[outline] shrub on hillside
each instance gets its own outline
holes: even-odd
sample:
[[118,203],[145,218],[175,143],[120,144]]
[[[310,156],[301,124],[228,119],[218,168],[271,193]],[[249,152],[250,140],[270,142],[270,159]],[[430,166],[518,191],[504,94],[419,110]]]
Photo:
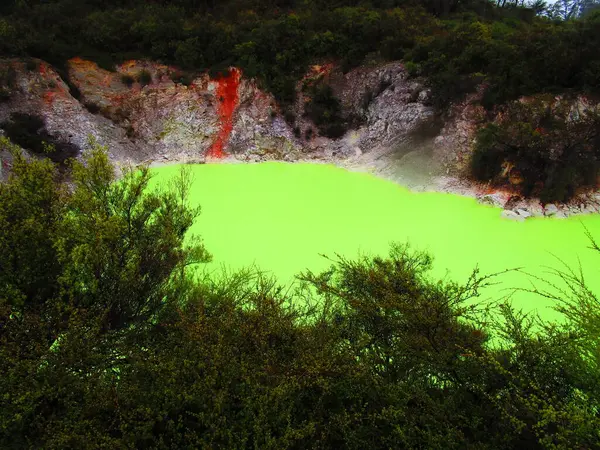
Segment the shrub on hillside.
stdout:
[[122,74],[120,78],[121,82],[127,86],[130,87],[135,83],[135,78],[129,74]]
[[147,70],[142,70],[137,76],[136,78],[138,82],[139,82],[141,86],[145,86],[151,83],[152,81],[152,77],[151,73]]
[[0,102],[4,102],[9,100],[15,87],[16,83],[16,72],[14,68],[10,65],[6,65],[0,68]]
[[313,121],[318,128],[321,134],[331,138],[338,138],[342,136],[347,129],[347,124],[342,114],[340,101],[334,94],[332,88],[328,84],[320,83],[308,88],[309,99],[305,104],[306,115]]
[[39,61],[36,60],[32,58],[28,58],[25,64],[26,71],[38,71],[40,66]]
[[76,146],[68,142],[63,141],[53,136],[46,130],[44,120],[40,117],[35,115],[23,113],[13,113],[8,121],[1,123],[0,126],[5,132],[11,141],[24,148],[38,154],[46,156],[56,163],[63,163],[68,159],[74,157],[78,154],[79,150]]
[[37,153],[44,153],[44,148],[41,133],[45,127],[43,119],[39,116],[23,113],[13,113],[8,121],[3,122],[0,126],[5,132],[8,137],[15,143],[22,147]]
[[175,72],[174,72],[170,74],[170,79],[175,83],[177,83],[182,84],[186,86],[190,86],[193,83],[194,79],[193,75],[189,73]]
[[496,185],[511,184],[526,196],[539,196],[543,203],[555,201],[566,201],[574,195],[579,187],[588,186],[595,186],[600,167],[600,113],[586,109],[569,100],[556,100],[552,98],[537,98],[527,102],[513,102],[503,112],[498,123],[488,123],[478,131],[476,144],[471,162],[471,170],[474,177],[482,181],[490,181]]

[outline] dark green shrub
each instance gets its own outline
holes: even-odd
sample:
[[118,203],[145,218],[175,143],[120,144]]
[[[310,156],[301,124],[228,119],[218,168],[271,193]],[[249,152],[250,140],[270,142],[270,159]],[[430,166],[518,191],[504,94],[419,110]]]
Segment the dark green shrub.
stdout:
[[229,61],[222,61],[216,64],[215,64],[209,68],[208,72],[210,79],[217,79],[222,77],[226,77],[230,72],[231,68],[234,65]]
[[8,121],[1,123],[0,126],[12,142],[32,152],[46,156],[53,161],[57,163],[64,163],[67,159],[75,157],[79,153],[79,149],[74,145],[56,138],[47,132],[43,119],[36,115],[21,113],[13,113]]
[[44,153],[44,150],[42,134],[45,128],[44,120],[41,117],[34,115],[22,113],[13,113],[8,121],[2,123],[0,126],[5,132],[8,137],[15,143],[22,147],[37,153]]
[[175,83],[177,83],[182,84],[186,86],[190,86],[193,83],[194,79],[193,75],[186,73],[173,72],[172,74],[171,72],[170,79]]
[[141,86],[145,86],[149,85],[152,81],[152,77],[151,73],[147,70],[144,70],[140,71],[136,78],[138,82],[139,82]]
[[286,110],[284,113],[284,118],[286,122],[290,125],[294,125],[296,121],[296,115],[293,111],[289,110]]
[[497,142],[500,131],[499,127],[494,124],[489,124],[479,129],[476,135],[476,145],[471,157],[471,172],[474,177],[479,180],[486,181],[494,179],[500,172],[502,164],[505,158],[501,148],[498,147],[494,144]]
[[473,76],[482,75],[497,97],[496,104],[524,95],[569,89],[599,92],[600,57],[597,50],[600,39],[598,14],[593,12],[567,21],[553,21],[540,17],[532,17],[533,9],[481,1],[440,2],[413,2],[394,0],[367,2],[343,0],[328,3],[321,0],[260,2],[253,1],[195,2],[190,0],[151,2],[132,0],[123,3],[79,2],[75,7],[67,0],[56,0],[43,7],[21,8],[18,2],[8,2],[0,26],[0,50],[2,54],[39,57],[57,66],[75,55],[94,60],[107,70],[113,70],[116,63],[131,59],[152,59],[197,71],[212,67],[218,72],[226,73],[229,66],[240,66],[249,77],[254,77],[283,104],[292,104],[295,99],[295,86],[305,73],[308,66],[326,60],[338,62],[344,72],[363,64],[367,55],[372,60],[403,60],[409,73],[428,76],[435,91],[432,96],[441,107],[456,100],[473,88]]
[[27,71],[38,71],[39,69],[39,63],[37,60],[33,59],[28,59],[25,64],[25,67]]
[[317,126],[321,134],[331,138],[337,138],[343,135],[347,129],[347,124],[341,113],[341,105],[330,86],[326,84],[318,84],[309,89],[310,95],[310,99],[305,105],[306,114]]
[[130,87],[135,83],[135,78],[129,74],[122,74],[120,78],[122,83]]
[[4,102],[9,100],[12,96],[13,92],[16,87],[16,80],[17,74],[15,69],[10,65],[5,65],[4,67],[0,67],[0,102]]
[[514,102],[504,110],[502,119],[497,123],[489,123],[478,131],[476,143],[471,161],[471,172],[476,179],[502,185],[510,182],[524,195],[538,195],[544,203],[555,201],[566,201],[575,195],[579,187],[591,187],[596,185],[600,161],[600,116],[594,111],[580,111],[577,116],[573,115],[572,108],[573,102],[568,100],[557,101],[550,98],[537,98],[529,103]]
[[[298,291],[286,288],[257,270],[242,271],[223,278],[195,277],[185,269],[211,260],[200,239],[187,236],[201,210],[188,204],[190,172],[183,170],[165,190],[152,187],[149,167],[125,168],[119,179],[106,151],[94,143],[81,161],[74,161],[70,180],[61,180],[47,161],[25,159],[13,148],[13,176],[0,186],[0,392],[0,448],[106,448],[435,449],[595,449],[600,441],[600,373],[597,355],[600,347],[600,309],[597,295],[585,285],[578,271],[557,273],[568,287],[538,293],[554,300],[564,319],[558,325],[519,312],[507,303],[481,300],[491,279],[474,271],[464,284],[434,277],[432,256],[394,243],[387,255],[332,259],[330,268],[319,273],[306,272],[298,276]],[[0,139],[2,148],[11,147],[6,139]]]

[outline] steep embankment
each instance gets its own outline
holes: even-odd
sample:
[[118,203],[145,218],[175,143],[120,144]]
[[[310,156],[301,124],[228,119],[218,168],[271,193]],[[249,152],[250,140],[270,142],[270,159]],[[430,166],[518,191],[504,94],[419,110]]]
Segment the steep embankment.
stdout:
[[[297,87],[297,102],[283,112],[272,97],[237,69],[211,77],[205,73],[182,84],[182,74],[174,67],[149,62],[131,61],[118,66],[114,72],[103,70],[93,62],[73,58],[68,65],[68,83],[54,68],[42,61],[28,62],[7,59],[1,63],[15,72],[8,100],[0,104],[0,123],[16,112],[39,116],[44,122],[47,133],[57,140],[85,149],[89,135],[108,147],[114,161],[137,163],[201,162],[218,160],[255,162],[268,160],[332,162],[354,170],[368,170],[417,190],[437,190],[480,197],[484,201],[512,209],[506,217],[521,219],[531,214],[568,214],[598,210],[598,198],[592,195],[576,199],[572,205],[543,209],[538,201],[515,198],[510,192],[499,191],[468,181],[464,175],[476,129],[483,118],[484,110],[470,99],[453,107],[450,114],[441,121],[429,102],[429,92],[419,80],[411,79],[400,62],[358,68],[345,74],[333,64],[314,66]],[[350,128],[335,139],[322,135],[311,119],[309,87],[324,83],[331,87],[340,104],[341,114]],[[2,155],[6,168],[10,165],[9,156]]]

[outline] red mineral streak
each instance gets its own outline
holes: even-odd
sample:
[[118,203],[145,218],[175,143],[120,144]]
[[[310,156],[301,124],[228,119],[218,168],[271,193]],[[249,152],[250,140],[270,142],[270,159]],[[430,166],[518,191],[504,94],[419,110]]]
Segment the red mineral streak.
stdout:
[[47,91],[44,95],[44,102],[48,105],[52,105],[54,102],[56,96],[56,92],[52,91]]
[[228,141],[233,128],[233,116],[239,101],[239,94],[238,90],[241,77],[241,70],[233,68],[227,76],[221,76],[214,81],[217,83],[217,98],[219,102],[218,113],[220,129],[215,140],[207,152],[207,156],[215,158],[223,158],[225,155],[224,148]]

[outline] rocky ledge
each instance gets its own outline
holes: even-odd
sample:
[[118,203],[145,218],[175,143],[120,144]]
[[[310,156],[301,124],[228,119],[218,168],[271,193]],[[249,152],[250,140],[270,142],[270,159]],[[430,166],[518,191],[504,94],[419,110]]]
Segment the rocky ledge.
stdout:
[[[356,69],[344,74],[333,64],[315,65],[297,86],[298,102],[284,112],[270,95],[236,69],[212,78],[207,73],[186,79],[177,68],[145,61],[129,61],[108,72],[89,61],[76,58],[69,61],[67,73],[61,73],[43,61],[1,60],[0,65],[15,74],[8,99],[0,104],[0,122],[6,121],[15,113],[31,114],[41,118],[49,135],[84,152],[90,135],[109,148],[111,158],[118,163],[152,164],[204,162],[256,162],[270,160],[324,162],[336,164],[351,170],[367,171],[399,183],[417,191],[442,191],[477,197],[481,202],[504,208],[503,217],[520,221],[531,216],[546,215],[559,217],[599,211],[600,193],[581,194],[568,205],[541,205],[539,201],[518,198],[510,193],[472,182],[464,176],[478,123],[482,121],[483,111],[470,98],[454,106],[448,116],[443,119],[436,116],[423,82],[409,77],[400,61]],[[303,84],[325,80],[340,100],[343,116],[352,118],[352,127],[336,140],[322,135],[307,115]],[[10,155],[0,151],[3,169],[10,168]]]

